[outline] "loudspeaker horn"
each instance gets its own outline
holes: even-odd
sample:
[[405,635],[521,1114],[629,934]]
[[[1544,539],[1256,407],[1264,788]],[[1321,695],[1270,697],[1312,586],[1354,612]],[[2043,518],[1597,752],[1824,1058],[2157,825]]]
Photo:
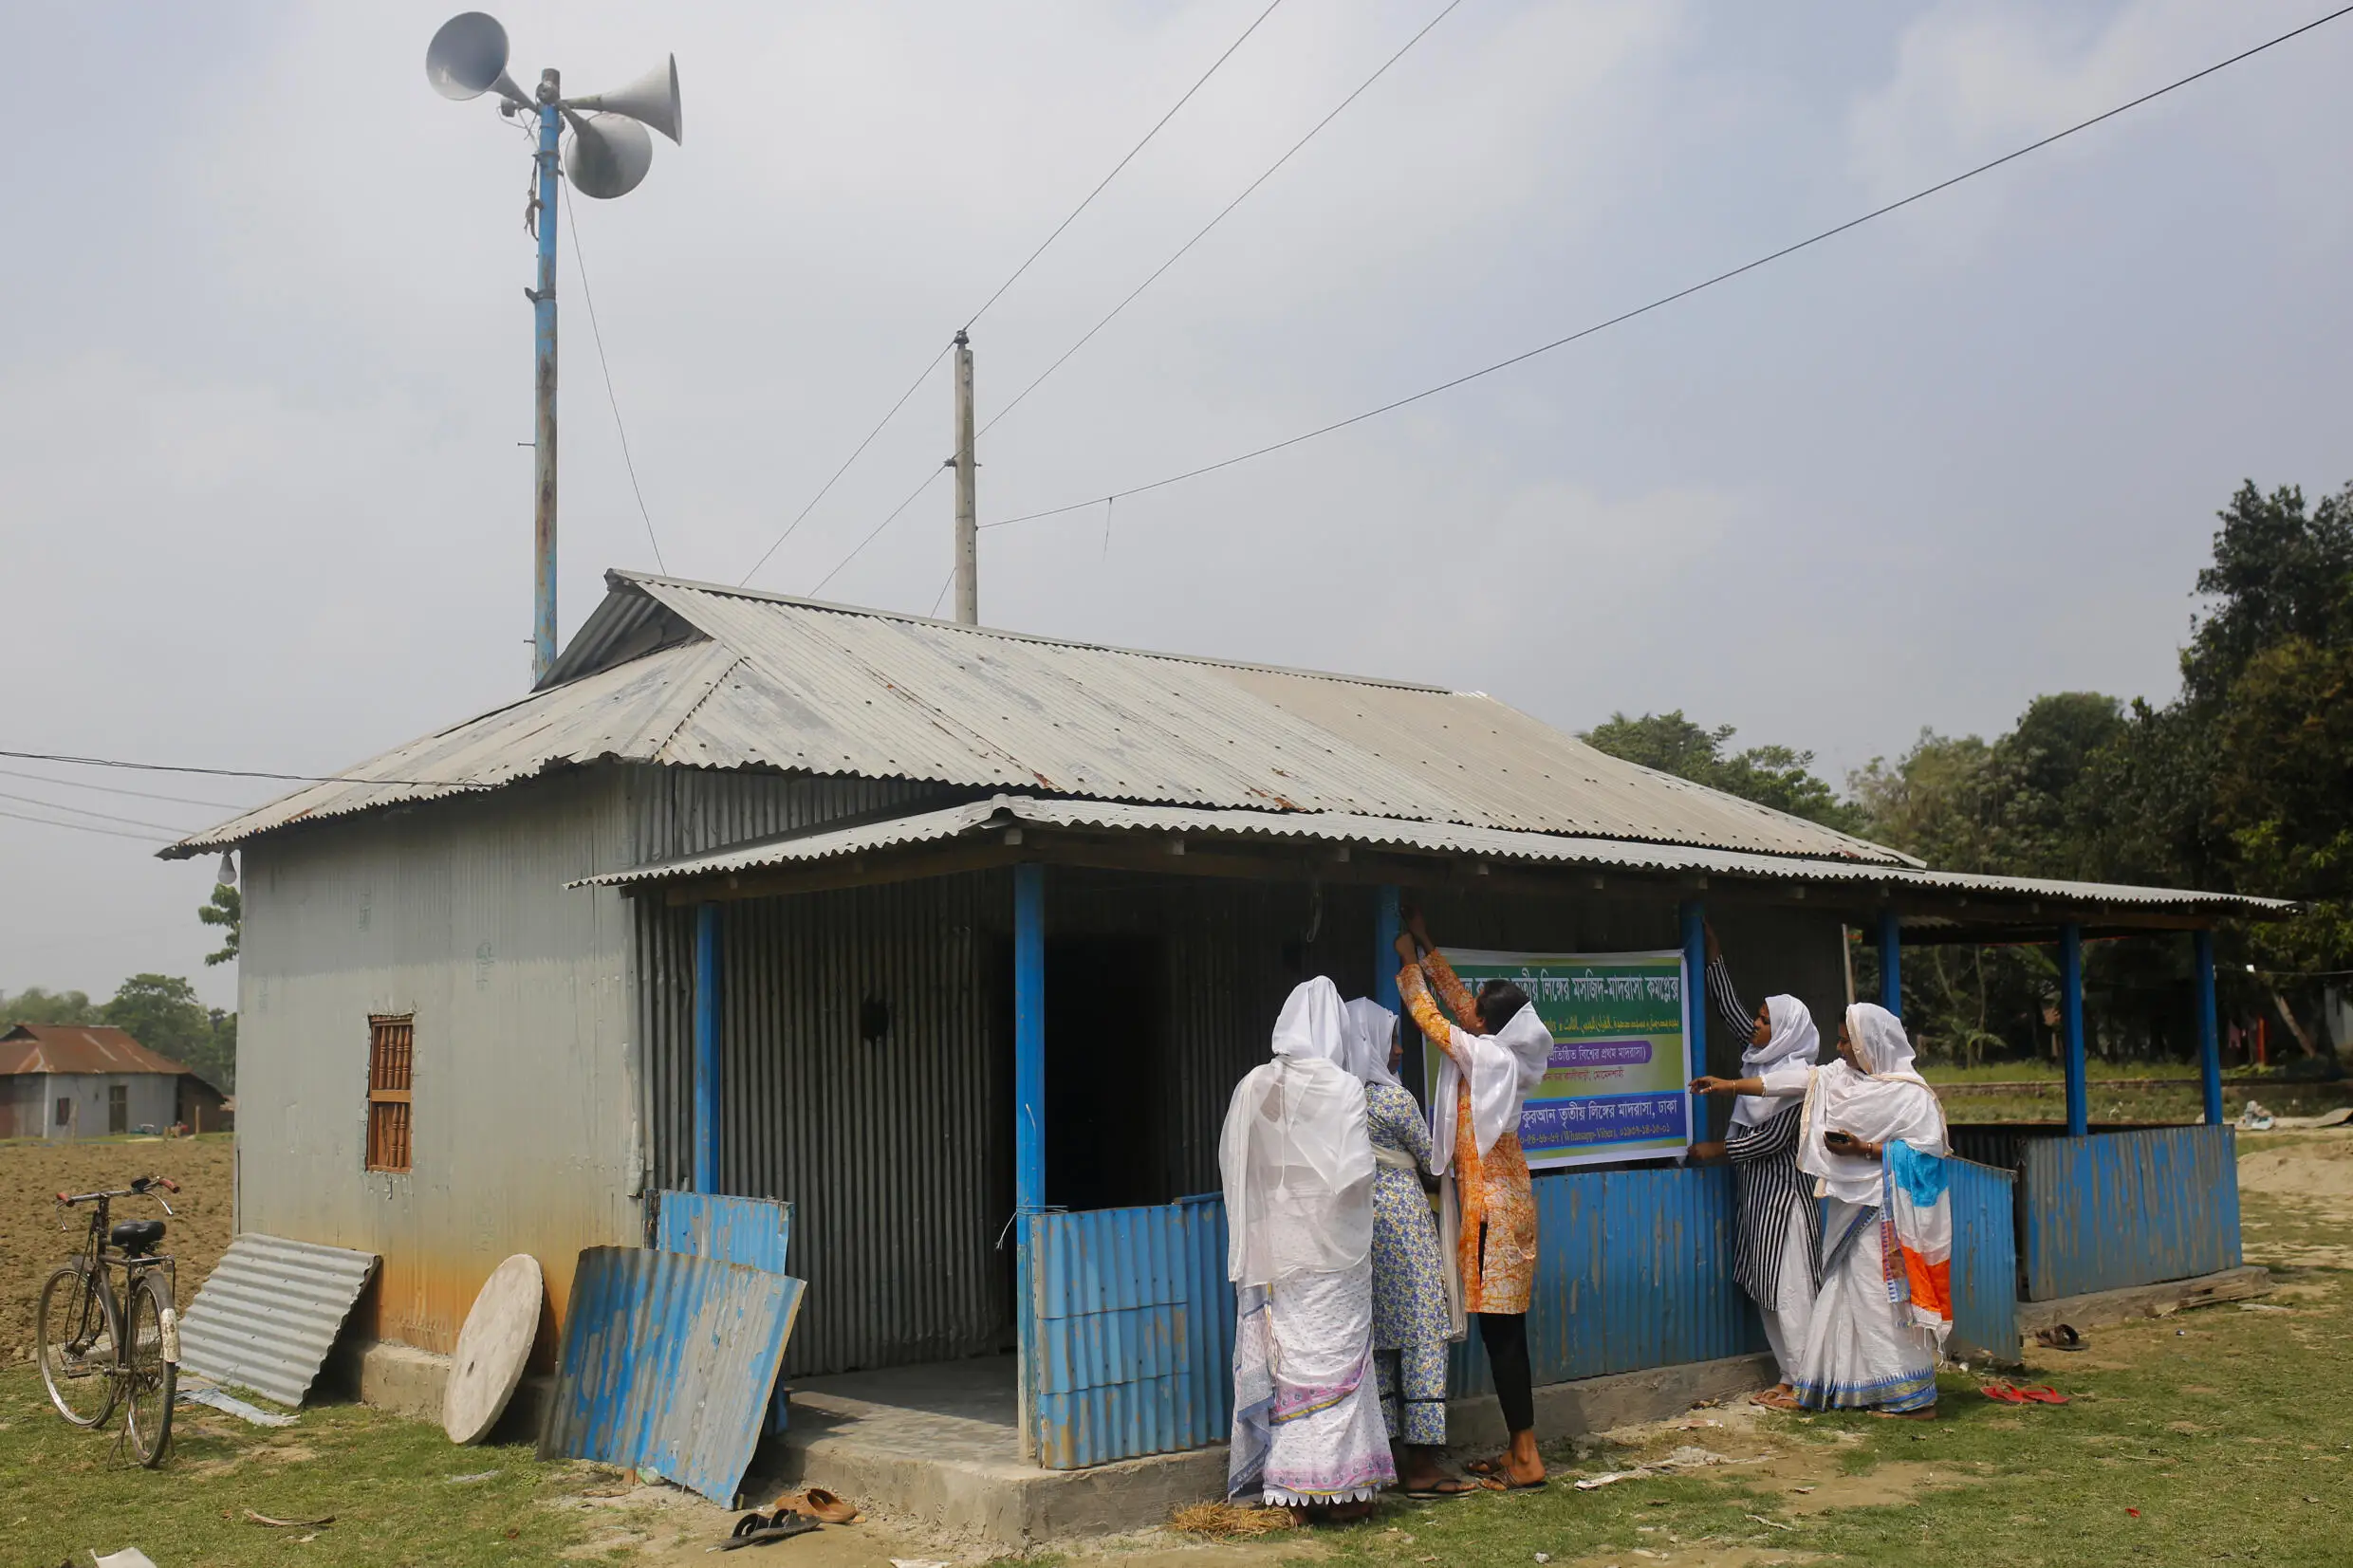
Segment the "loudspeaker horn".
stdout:
[[442,25],[429,45],[426,65],[429,83],[445,98],[463,101],[494,90],[509,101],[528,107],[534,102],[506,73],[510,40],[501,23],[486,13],[475,11],[458,14]]
[[604,200],[624,195],[640,183],[649,170],[654,149],[646,127],[615,112],[583,118],[566,111],[574,135],[565,168],[574,187],[582,195]]
[[681,104],[675,54],[621,89],[565,101],[568,107],[623,116],[656,129],[677,144],[682,145]]

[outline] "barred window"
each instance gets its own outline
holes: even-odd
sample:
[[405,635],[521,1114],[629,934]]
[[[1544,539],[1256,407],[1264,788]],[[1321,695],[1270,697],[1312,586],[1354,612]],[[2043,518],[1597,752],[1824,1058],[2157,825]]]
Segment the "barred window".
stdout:
[[405,1173],[411,1169],[411,1132],[414,1030],[413,1015],[370,1015],[366,1169]]

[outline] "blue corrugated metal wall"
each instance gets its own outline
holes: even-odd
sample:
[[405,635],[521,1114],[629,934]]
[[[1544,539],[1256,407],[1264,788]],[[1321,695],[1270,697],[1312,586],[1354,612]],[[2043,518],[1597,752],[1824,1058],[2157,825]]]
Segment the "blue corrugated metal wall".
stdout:
[[1226,1277],[1226,1238],[1222,1202],[1213,1198],[1148,1208],[1035,1214],[1028,1217],[1037,1362],[1030,1392],[1038,1463],[1047,1468],[1076,1468],[1135,1456],[1196,1448],[1226,1437],[1231,1418],[1231,1337],[1234,1298]]
[[2240,1265],[2242,1255],[2233,1131],[2222,1126],[2168,1128],[2030,1141],[2025,1148],[2022,1215],[2027,1300],[2042,1301],[2203,1275]]
[[[1535,1178],[1539,1228],[1537,1273],[1528,1329],[1533,1378],[1538,1385],[1658,1366],[1715,1359],[1767,1348],[1753,1309],[1732,1278],[1731,1170],[1721,1166],[1620,1171],[1570,1171]],[[1451,1391],[1455,1397],[1492,1392],[1486,1360],[1475,1328],[1452,1357]]]
[[571,1457],[650,1470],[730,1507],[753,1451],[783,1353],[802,1299],[802,1282],[767,1271],[669,1251],[598,1245],[581,1252],[565,1326],[559,1368],[538,1449],[541,1458]]
[[2007,1365],[2018,1362],[2020,1350],[2016,1301],[2018,1269],[2014,1222],[2014,1174],[1955,1156],[1948,1162],[1953,1226],[1953,1262],[1954,1324],[1948,1353],[1955,1358],[1989,1357]]
[[[652,1220],[654,1248],[709,1258],[786,1275],[793,1211],[790,1202],[707,1193],[666,1190],[655,1193]],[[780,1382],[772,1397],[765,1430],[771,1434],[787,1430],[787,1393]]]

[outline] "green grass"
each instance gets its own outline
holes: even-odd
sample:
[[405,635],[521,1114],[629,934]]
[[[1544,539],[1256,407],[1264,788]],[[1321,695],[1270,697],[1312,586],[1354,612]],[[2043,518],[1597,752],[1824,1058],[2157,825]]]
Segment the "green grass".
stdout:
[[[1741,1481],[1738,1467],[1579,1492],[1561,1484],[1542,1492],[1411,1508],[1388,1503],[1374,1522],[1327,1536],[1343,1558],[1409,1568],[1529,1568],[1539,1551],[1562,1568],[1585,1561],[1647,1568],[1637,1547],[1686,1563],[1742,1548],[1899,1568],[2103,1568],[2121,1563],[2260,1562],[2275,1568],[2353,1561],[2353,1293],[2342,1269],[2283,1268],[2277,1311],[2220,1307],[2095,1332],[2084,1355],[2035,1352],[2031,1382],[2056,1382],[2075,1403],[2021,1411],[1985,1401],[1963,1374],[1942,1378],[1943,1418],[1927,1425],[1860,1416],[1770,1417],[1754,1434],[1671,1433],[1740,1458],[1769,1445],[1832,1477],[1886,1478],[1888,1501],[1801,1516],[1788,1485]],[[2248,1193],[2251,1262],[2270,1249],[2338,1245],[2344,1229],[2331,1215]],[[1556,1472],[1626,1467],[1627,1454],[1557,1458]],[[1757,1523],[1750,1514],[1795,1526],[1788,1531]]]
[[[0,1373],[0,1553],[9,1563],[51,1565],[137,1544],[164,1568],[372,1565],[546,1564],[584,1538],[584,1516],[541,1505],[547,1499],[592,1484],[589,1467],[538,1464],[528,1445],[454,1448],[435,1425],[403,1419],[347,1403],[306,1409],[295,1427],[261,1430],[201,1407],[181,1405],[175,1416],[175,1446],[164,1467],[152,1472],[115,1451],[120,1414],[99,1430],[70,1427],[54,1413],[35,1370],[22,1364]],[[279,1518],[336,1518],[319,1530],[268,1528],[245,1519],[246,1509]],[[494,1471],[492,1478],[453,1485],[451,1478]]]

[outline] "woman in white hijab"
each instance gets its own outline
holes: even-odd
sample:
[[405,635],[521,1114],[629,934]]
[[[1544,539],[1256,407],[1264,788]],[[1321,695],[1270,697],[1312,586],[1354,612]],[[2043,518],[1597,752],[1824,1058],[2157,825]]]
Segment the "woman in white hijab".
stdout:
[[1805,1103],[1798,1161],[1826,1199],[1823,1281],[1794,1379],[1797,1402],[1805,1409],[1870,1409],[1886,1415],[1933,1418],[1936,1397],[1936,1370],[1951,1322],[1950,1264],[1952,1234],[1945,1182],[1946,1125],[1936,1096],[1914,1069],[1914,1050],[1896,1016],[1878,1005],[1862,1004],[1848,1006],[1838,1042],[1840,1060],[1812,1071]]
[[1219,1143],[1230,1235],[1229,1273],[1237,1290],[1234,1411],[1228,1494],[1338,1520],[1362,1517],[1396,1476],[1375,1388],[1372,1314],[1373,1162],[1362,1081],[1347,1068],[1347,1030],[1339,995],[1329,979],[1317,978],[1295,987],[1277,1019],[1270,1060],[1236,1085]]
[[1701,1161],[1727,1159],[1733,1165],[1735,1279],[1756,1303],[1778,1368],[1779,1385],[1757,1402],[1785,1408],[1793,1403],[1794,1369],[1806,1338],[1819,1283],[1820,1207],[1797,1161],[1804,1097],[1819,1046],[1819,1035],[1808,1008],[1793,995],[1773,995],[1751,1015],[1741,1005],[1712,927],[1707,932],[1707,992],[1718,1017],[1747,1038],[1740,1079],[1700,1077],[1690,1085],[1695,1095],[1737,1095],[1724,1141],[1695,1144],[1692,1157]]
[[1368,1131],[1377,1166],[1373,1200],[1373,1328],[1380,1408],[1404,1494],[1417,1498],[1457,1496],[1482,1488],[1444,1473],[1437,1461],[1446,1441],[1449,1340],[1463,1337],[1451,1307],[1460,1289],[1451,1285],[1422,1177],[1436,1174],[1430,1129],[1418,1104],[1396,1077],[1398,1014],[1369,999],[1358,998],[1344,1005],[1350,1035],[1349,1068],[1365,1086]]

